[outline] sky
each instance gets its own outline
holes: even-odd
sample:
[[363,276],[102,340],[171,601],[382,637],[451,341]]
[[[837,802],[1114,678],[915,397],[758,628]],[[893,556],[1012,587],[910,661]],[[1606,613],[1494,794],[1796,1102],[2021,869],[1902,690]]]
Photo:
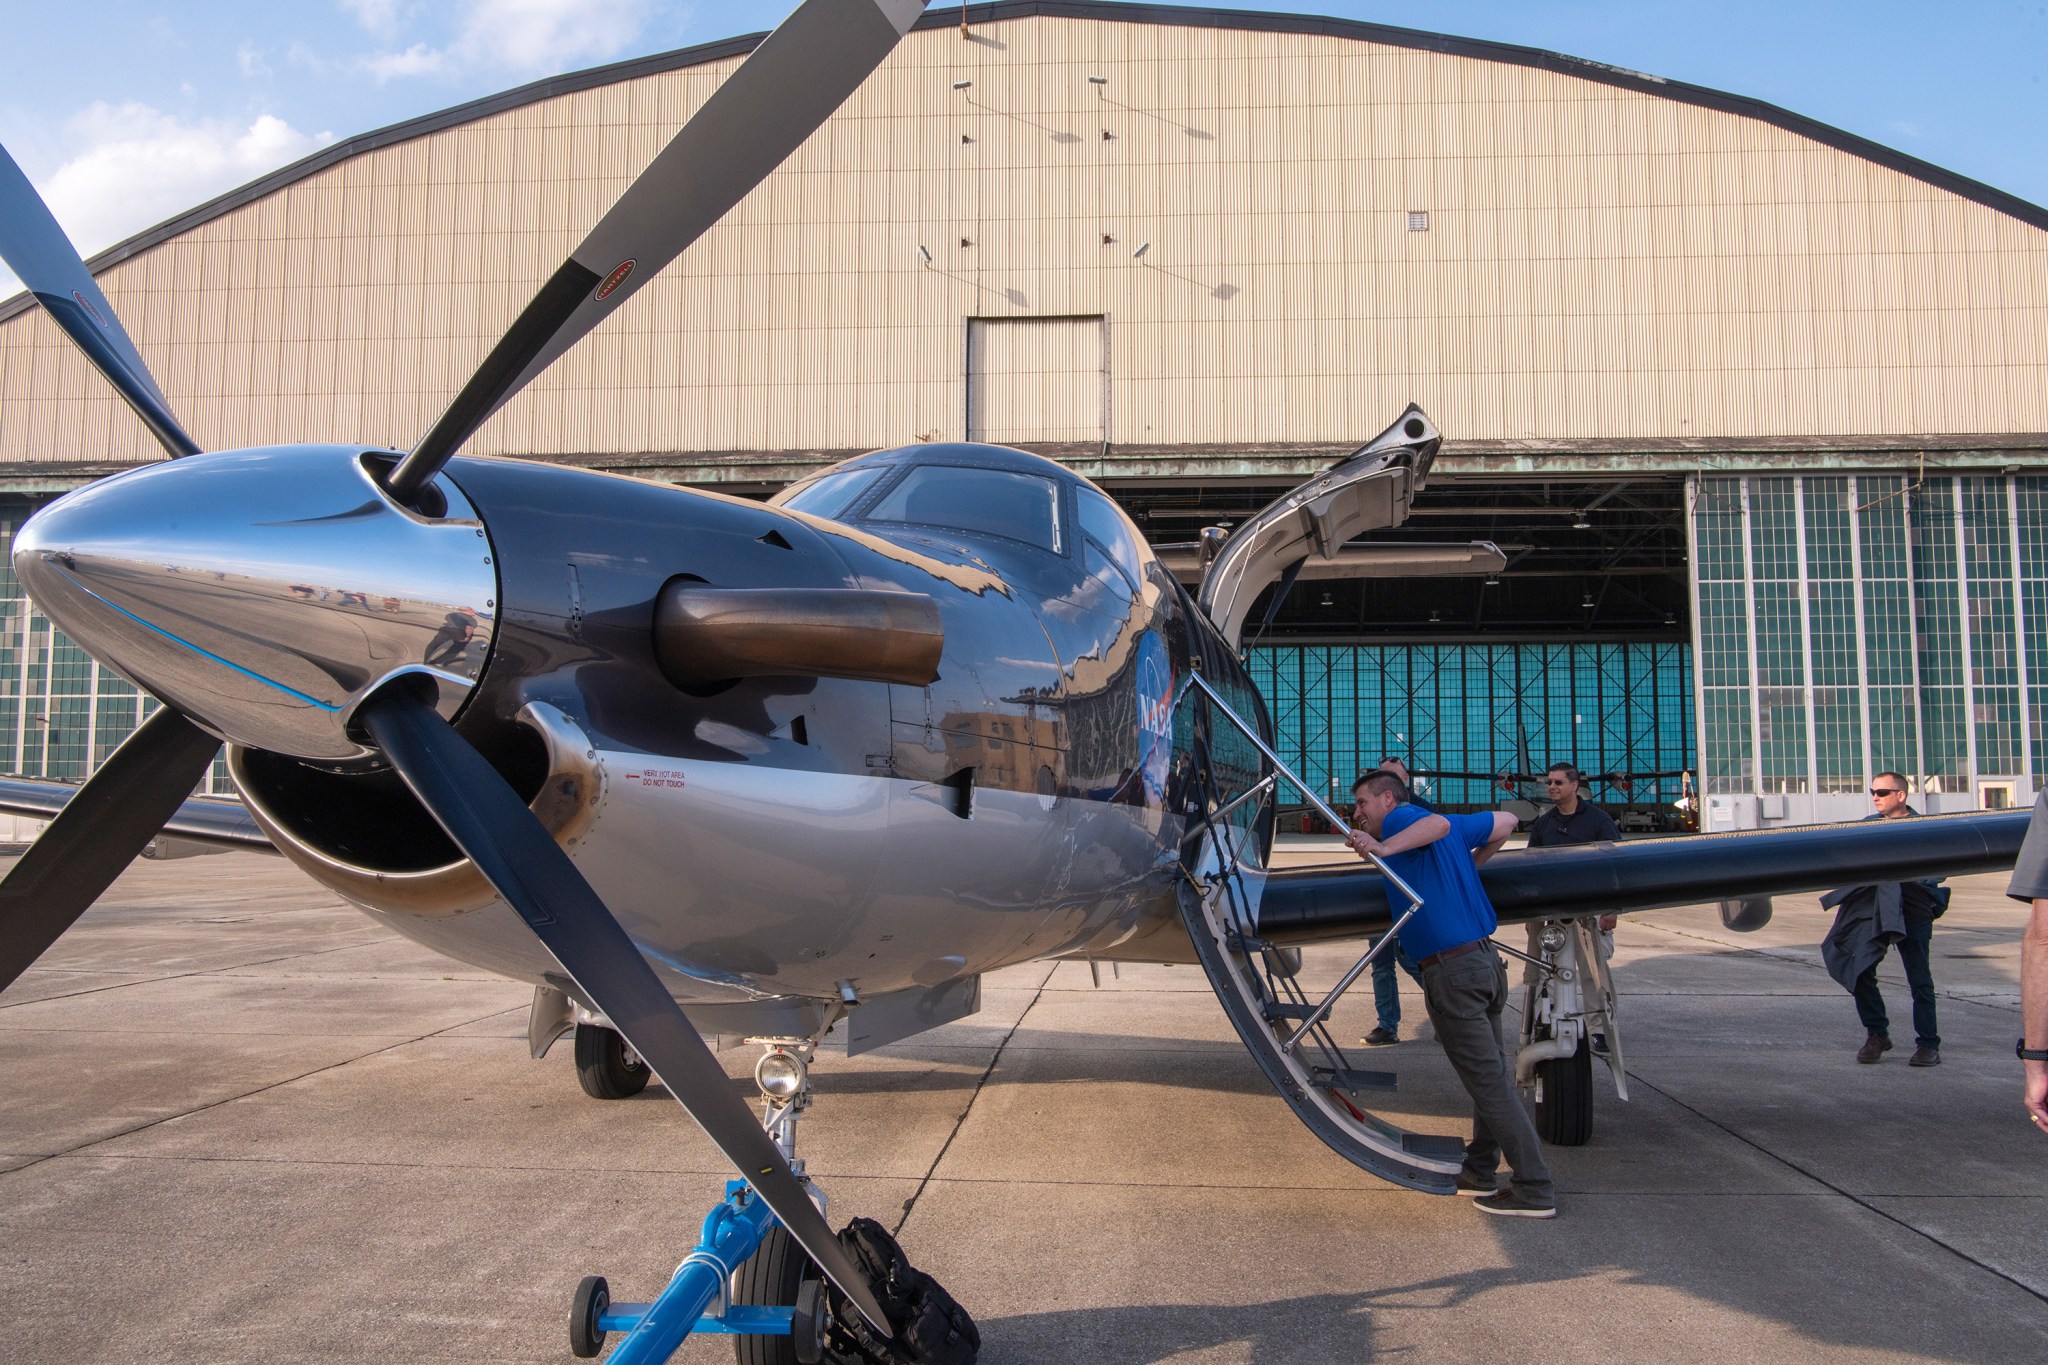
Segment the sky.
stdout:
[[[335,141],[554,74],[770,28],[794,6],[789,0],[263,0],[69,0],[7,0],[8,77],[0,89],[0,138],[86,256]],[[2039,203],[2048,206],[2048,0],[1460,0],[1399,4],[1365,0],[1248,1],[1227,8],[1322,14],[1537,47],[1766,100]],[[0,267],[0,298],[18,286]]]

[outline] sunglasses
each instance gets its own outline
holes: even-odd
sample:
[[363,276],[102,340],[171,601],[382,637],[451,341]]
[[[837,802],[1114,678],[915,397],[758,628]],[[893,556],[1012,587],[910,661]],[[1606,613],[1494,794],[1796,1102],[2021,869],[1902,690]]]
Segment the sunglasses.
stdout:
[[1903,790],[1897,789],[1871,788],[1868,793],[1873,797],[1894,796],[1904,795]]
[[1550,786],[1561,786],[1572,785],[1571,779],[1546,779],[1545,785]]

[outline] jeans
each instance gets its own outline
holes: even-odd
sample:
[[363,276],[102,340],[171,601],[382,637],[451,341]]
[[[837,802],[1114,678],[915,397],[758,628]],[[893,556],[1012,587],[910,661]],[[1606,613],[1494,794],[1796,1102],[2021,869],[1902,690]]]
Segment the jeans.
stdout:
[[1390,1032],[1397,1032],[1402,1017],[1396,968],[1397,958],[1401,968],[1420,983],[1416,967],[1401,948],[1397,940],[1374,959],[1371,969],[1374,999],[1378,1025]]
[[[1908,915],[1906,936],[1896,946],[1911,991],[1913,1020],[1918,1045],[1937,1048],[1941,1045],[1937,1027],[1935,994],[1930,967],[1932,920]],[[1868,1033],[1889,1035],[1888,1015],[1877,981],[1877,970],[1882,961],[1881,957],[1856,980],[1853,994],[1860,1019]]]
[[1421,978],[1427,1012],[1448,1057],[1473,1102],[1473,1137],[1466,1147],[1465,1174],[1482,1180],[1491,1178],[1505,1155],[1516,1194],[1527,1201],[1554,1203],[1554,1188],[1532,1123],[1514,1086],[1512,1067],[1505,1048],[1501,1020],[1508,993],[1507,972],[1497,952],[1488,947],[1422,967]]

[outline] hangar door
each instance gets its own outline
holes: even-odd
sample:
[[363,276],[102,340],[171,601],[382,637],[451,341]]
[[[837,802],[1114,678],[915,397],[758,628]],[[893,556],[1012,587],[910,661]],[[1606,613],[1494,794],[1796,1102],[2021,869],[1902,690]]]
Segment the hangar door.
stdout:
[[969,319],[967,377],[967,427],[969,440],[1008,444],[1057,443],[1101,443],[1106,437],[1106,364],[1105,319],[1099,315],[1078,317]]

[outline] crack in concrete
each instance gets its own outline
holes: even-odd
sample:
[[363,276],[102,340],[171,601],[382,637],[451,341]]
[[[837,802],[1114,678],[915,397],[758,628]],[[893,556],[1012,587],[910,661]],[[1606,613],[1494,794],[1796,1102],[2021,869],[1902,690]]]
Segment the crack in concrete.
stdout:
[[455,1029],[469,1027],[503,1011],[494,1012],[421,1035],[397,1039],[386,1046],[373,1049],[214,1101],[136,1124],[118,1131],[91,1138],[60,1151],[44,1154],[21,1166],[0,1173],[0,1180],[34,1168],[45,1162],[86,1152],[93,1147],[150,1129],[173,1120],[207,1112],[241,1100],[422,1041],[443,1036]]
[[1059,964],[1053,961],[1030,999],[997,1046],[951,1130],[912,1193],[903,1203],[901,1213],[891,1231],[891,1236],[899,1236],[913,1213],[918,1200],[932,1181],[936,1171],[956,1139],[1008,1046],[1043,995]]
[[[1836,1184],[1788,1157],[1774,1151],[1646,1079],[1631,1069],[1627,1073],[1631,1080],[1667,1100],[1691,1115],[1764,1156],[1885,1221],[1929,1242],[1968,1264],[2008,1283],[2037,1300],[2048,1303],[2048,1294],[1990,1263],[1972,1255]],[[1893,1198],[1910,1196],[1873,1196],[1880,1198]],[[1980,1197],[1956,1195],[1950,1198]]]
[[[1694,942],[1711,945],[1726,952],[1746,955],[1826,975],[1825,965],[1805,955],[1794,956],[1790,951],[1734,944],[1692,931],[1631,921],[1635,927],[1650,929]],[[1937,998],[1977,1005],[2007,1013],[2019,1013],[2019,1005],[2004,1005],[1985,998],[1956,993],[1956,988],[1944,989],[1936,987]],[[1620,992],[1617,987],[1617,994],[1634,995],[1638,992]],[[1960,928],[1955,932],[1969,932]]]
[[[212,966],[158,976],[146,976],[138,979],[28,1000],[0,1002],[0,1010],[24,1007],[56,1000],[73,999],[104,992],[210,975],[226,975],[256,967],[310,958],[372,945],[381,940],[373,938],[363,941],[325,949],[303,950],[226,966]],[[119,974],[118,969],[102,973],[92,968],[52,968],[47,970],[102,974]]]

